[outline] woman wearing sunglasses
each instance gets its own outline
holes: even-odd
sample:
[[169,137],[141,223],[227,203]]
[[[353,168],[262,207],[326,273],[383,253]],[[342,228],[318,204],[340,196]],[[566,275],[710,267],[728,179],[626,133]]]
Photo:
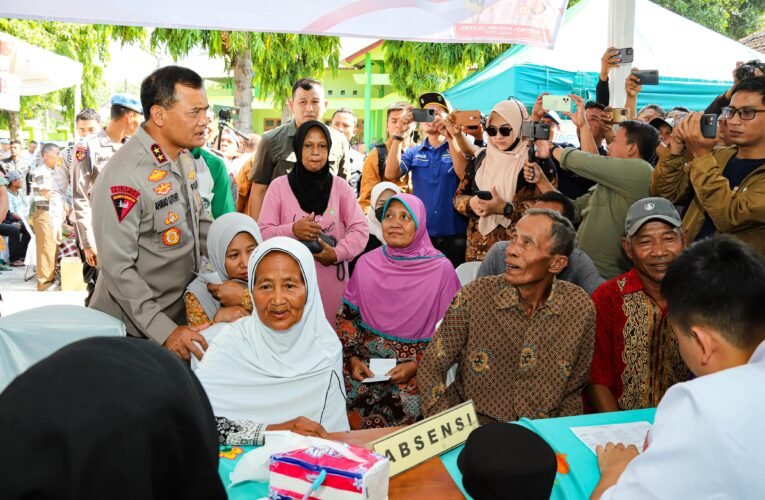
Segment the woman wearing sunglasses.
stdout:
[[[466,169],[466,173],[455,194],[453,202],[456,210],[468,218],[466,261],[481,261],[494,243],[509,239],[513,225],[533,203],[538,192],[535,184],[528,183],[524,178],[523,169],[528,156],[529,142],[521,136],[521,125],[528,117],[528,112],[522,103],[512,98],[496,104],[489,115],[485,130],[488,136],[488,146],[478,150]],[[554,164],[548,159],[539,161],[540,166],[553,185],[557,186],[557,178]]]

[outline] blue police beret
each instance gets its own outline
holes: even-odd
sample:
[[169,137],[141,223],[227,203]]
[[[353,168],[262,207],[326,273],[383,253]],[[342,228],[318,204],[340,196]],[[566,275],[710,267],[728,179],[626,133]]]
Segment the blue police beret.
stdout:
[[132,95],[122,93],[124,94],[116,94],[112,96],[110,103],[111,106],[119,105],[139,113],[143,114],[143,109],[139,99]]

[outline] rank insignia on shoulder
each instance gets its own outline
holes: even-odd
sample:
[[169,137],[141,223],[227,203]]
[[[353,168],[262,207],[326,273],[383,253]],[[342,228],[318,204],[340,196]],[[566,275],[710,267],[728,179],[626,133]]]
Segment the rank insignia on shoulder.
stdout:
[[86,148],[82,146],[78,146],[76,149],[75,157],[77,161],[83,161],[86,156],[87,152]]
[[167,157],[158,144],[155,143],[150,147],[151,151],[154,156],[156,160],[160,165],[165,163],[168,161]]
[[122,222],[135,205],[140,195],[140,191],[128,186],[111,186],[110,188],[112,201],[114,205],[119,222]]
[[172,190],[172,184],[169,182],[163,182],[156,186],[153,190],[156,194],[163,196],[169,194]]
[[168,172],[164,170],[157,169],[153,169],[150,173],[148,177],[148,180],[152,182],[158,182],[165,178],[167,176]]
[[179,217],[178,214],[172,211],[168,211],[168,215],[163,222],[167,225],[171,225],[178,221]]
[[165,246],[173,246],[177,245],[180,241],[181,232],[179,228],[174,227],[167,230],[162,233],[162,241]]

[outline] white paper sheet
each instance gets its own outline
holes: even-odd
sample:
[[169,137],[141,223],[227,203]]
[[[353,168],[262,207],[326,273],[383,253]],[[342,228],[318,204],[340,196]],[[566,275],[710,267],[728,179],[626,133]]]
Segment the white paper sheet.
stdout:
[[396,366],[396,359],[382,358],[370,358],[369,368],[375,376],[363,379],[362,383],[367,383],[380,382],[390,380],[390,376],[384,375]]
[[594,453],[597,446],[601,445],[605,446],[608,442],[619,443],[623,443],[627,446],[633,444],[637,447],[638,451],[642,452],[648,431],[652,428],[650,423],[646,421],[638,421],[629,423],[592,426],[571,427],[570,430]]

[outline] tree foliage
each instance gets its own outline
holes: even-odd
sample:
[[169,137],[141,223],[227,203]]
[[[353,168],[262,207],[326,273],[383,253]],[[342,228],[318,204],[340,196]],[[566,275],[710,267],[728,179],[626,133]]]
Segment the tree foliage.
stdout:
[[385,70],[390,75],[391,83],[398,93],[410,100],[416,99],[420,94],[430,91],[444,91],[463,79],[474,68],[480,69],[511,46],[502,44],[461,44],[418,42],[384,41],[383,48]]
[[[78,61],[83,64],[83,81],[81,87],[83,107],[98,107],[100,103],[98,99],[105,86],[103,80],[103,70],[109,59],[109,44],[111,40],[119,40],[123,44],[144,42],[146,35],[144,28],[106,25],[78,24],[43,21],[0,18],[0,30],[27,42]],[[39,118],[46,109],[63,107],[63,113],[68,120],[73,120],[74,89],[70,88],[39,96],[21,96],[21,119]],[[8,116],[2,116],[6,121]]]
[[311,35],[273,33],[207,31],[201,30],[157,29],[152,34],[151,41],[152,47],[165,46],[172,57],[177,59],[186,55],[195,47],[201,47],[211,56],[223,57],[226,61],[227,67],[231,66],[233,54],[249,53],[252,59],[254,72],[253,80],[263,94],[271,96],[276,106],[283,105],[290,96],[292,86],[296,80],[305,77],[322,78],[326,66],[334,72],[339,67],[340,47],[340,38]]

